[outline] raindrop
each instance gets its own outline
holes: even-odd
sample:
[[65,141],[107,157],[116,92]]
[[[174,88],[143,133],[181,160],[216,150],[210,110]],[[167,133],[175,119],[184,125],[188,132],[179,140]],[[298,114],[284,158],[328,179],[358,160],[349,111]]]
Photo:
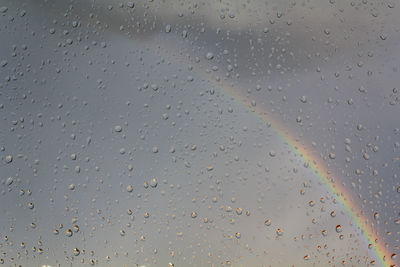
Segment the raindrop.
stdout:
[[5,159],[6,163],[11,163],[13,160],[13,156],[12,155],[8,155],[8,157],[7,155]]
[[156,178],[152,178],[154,179],[151,179],[150,184],[151,187],[153,188],[157,187],[158,183],[157,179]]
[[214,58],[214,54],[210,52],[209,51],[206,55],[206,59],[210,60]]
[[279,236],[282,236],[283,234],[283,230],[279,228],[276,230],[276,234]]
[[129,192],[132,192],[133,190],[133,186],[132,185],[128,185],[126,189],[128,193]]
[[118,125],[114,127],[115,132],[121,132],[122,130],[122,126]]
[[67,237],[71,237],[73,235],[73,231],[71,229],[67,229],[65,233]]
[[6,183],[7,186],[10,186],[14,181],[13,177],[8,177]]
[[237,208],[236,211],[237,215],[241,215],[243,211],[243,209],[241,208]]
[[73,252],[74,256],[79,256],[80,252],[81,251],[77,248],[74,248]]

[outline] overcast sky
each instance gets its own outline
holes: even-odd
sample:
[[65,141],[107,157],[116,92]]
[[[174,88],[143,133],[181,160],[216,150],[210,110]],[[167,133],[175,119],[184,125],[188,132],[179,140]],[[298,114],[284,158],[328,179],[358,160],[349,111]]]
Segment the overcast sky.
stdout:
[[[0,262],[7,266],[226,266],[329,266],[345,264],[353,266],[381,265],[381,258],[367,244],[376,242],[364,238],[351,217],[307,164],[288,144],[282,132],[292,136],[291,141],[304,147],[351,193],[349,197],[379,238],[379,244],[386,244],[386,264],[399,262],[400,189],[399,174],[400,124],[399,51],[400,7],[393,2],[369,1],[148,1],[4,1],[0,2]],[[260,118],[252,109],[268,115]]]

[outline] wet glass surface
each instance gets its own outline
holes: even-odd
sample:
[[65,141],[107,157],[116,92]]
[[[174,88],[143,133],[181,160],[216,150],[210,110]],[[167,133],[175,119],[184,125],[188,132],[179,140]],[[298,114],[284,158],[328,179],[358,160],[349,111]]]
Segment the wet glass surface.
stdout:
[[400,6],[397,1],[354,0],[262,1],[220,0],[216,1],[150,0],[125,1],[87,0],[64,1],[58,0],[0,0],[0,266],[247,266],[399,266],[400,212],[400,33]]

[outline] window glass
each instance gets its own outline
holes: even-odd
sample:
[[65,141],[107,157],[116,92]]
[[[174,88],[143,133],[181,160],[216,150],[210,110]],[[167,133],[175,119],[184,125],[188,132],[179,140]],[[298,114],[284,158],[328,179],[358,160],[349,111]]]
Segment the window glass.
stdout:
[[170,266],[247,266],[399,266],[400,200],[400,6],[397,1],[357,0],[135,0],[131,1],[97,0],[1,0],[0,5],[0,266]]

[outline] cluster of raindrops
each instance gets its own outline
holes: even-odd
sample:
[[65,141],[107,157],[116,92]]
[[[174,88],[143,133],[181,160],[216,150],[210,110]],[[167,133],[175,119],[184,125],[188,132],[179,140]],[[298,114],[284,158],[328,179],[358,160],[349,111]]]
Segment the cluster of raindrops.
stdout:
[[268,1],[162,1],[146,0],[124,1],[34,1],[23,0],[0,3],[0,178],[0,264],[7,266],[107,266],[111,265],[132,266],[288,266],[306,264],[314,266],[366,266],[379,265],[398,266],[400,211],[399,155],[400,151],[398,53],[399,6],[392,1]]

